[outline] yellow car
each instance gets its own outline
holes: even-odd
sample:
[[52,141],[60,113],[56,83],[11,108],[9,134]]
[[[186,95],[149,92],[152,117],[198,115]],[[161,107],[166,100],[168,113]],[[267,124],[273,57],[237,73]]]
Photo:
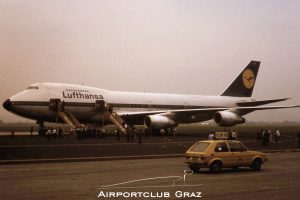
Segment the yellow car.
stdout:
[[222,168],[230,168],[237,169],[238,167],[245,166],[249,167],[257,172],[261,169],[261,165],[267,160],[266,154],[261,152],[247,150],[247,149],[240,141],[232,140],[207,140],[205,141],[199,141],[194,144],[187,150],[186,154],[186,159],[185,163],[187,163],[190,169],[195,173],[199,172],[201,168],[208,168],[212,173],[216,173],[220,172]]

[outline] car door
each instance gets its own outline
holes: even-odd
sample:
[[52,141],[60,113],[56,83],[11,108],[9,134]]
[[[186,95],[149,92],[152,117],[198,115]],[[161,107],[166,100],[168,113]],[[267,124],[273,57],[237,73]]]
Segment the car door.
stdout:
[[246,166],[250,165],[252,160],[252,156],[251,154],[243,144],[239,142],[240,148],[239,161],[240,165],[245,166]]
[[229,166],[239,166],[241,163],[241,146],[238,142],[234,141],[229,141],[228,144],[229,148],[231,155],[230,153],[231,161],[231,165]]
[[232,165],[233,162],[235,162],[231,152],[229,152],[229,150],[228,146],[226,142],[218,142],[218,144],[217,142],[214,150],[215,152],[215,157],[219,157],[217,158],[221,159],[222,163],[223,163],[223,167],[227,167]]

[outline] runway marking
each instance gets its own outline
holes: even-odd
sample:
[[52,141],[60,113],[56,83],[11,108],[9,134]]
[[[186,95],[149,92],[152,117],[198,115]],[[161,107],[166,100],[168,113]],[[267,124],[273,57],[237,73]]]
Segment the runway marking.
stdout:
[[176,178],[178,179],[174,181],[173,184],[177,181],[180,180],[184,179],[180,176],[166,176],[164,177],[154,177],[150,178],[138,179],[124,182],[108,185],[101,186],[100,189],[106,188],[110,188],[115,186],[127,184],[132,183],[138,182],[151,180],[162,179]]
[[152,185],[154,186],[140,186],[124,187],[117,187],[101,188],[101,187],[97,189],[105,190],[112,189],[130,189],[145,188],[162,188],[177,187],[195,187],[202,186],[202,184],[196,184],[194,185],[170,185],[162,186],[158,186]]
[[[193,173],[191,170],[187,169],[185,170],[184,171],[184,175],[182,176],[171,176],[157,177],[153,177],[149,178],[139,179],[128,181],[118,183],[114,184],[101,186],[97,189],[120,189],[141,188],[153,188],[172,187],[189,187],[202,186],[202,184],[191,185],[187,185],[185,184],[186,176],[188,175],[192,175]],[[158,186],[160,185],[144,186],[143,185],[137,186],[119,186],[122,185],[145,181],[163,179],[174,179],[172,178],[176,178],[171,185],[166,185]],[[176,182],[180,181],[182,180],[184,184],[176,184]]]

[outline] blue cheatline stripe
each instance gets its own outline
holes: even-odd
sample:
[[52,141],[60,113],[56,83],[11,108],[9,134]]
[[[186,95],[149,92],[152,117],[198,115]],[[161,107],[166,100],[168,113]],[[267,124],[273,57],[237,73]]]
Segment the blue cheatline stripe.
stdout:
[[[179,105],[173,105],[153,104],[134,104],[114,103],[110,103],[112,104],[107,104],[109,105],[116,108],[120,107],[121,108],[152,108],[171,109],[194,109],[213,108],[218,108],[215,106],[209,106],[211,107],[203,106],[199,106]],[[12,101],[12,105],[16,105],[33,106],[49,106],[49,102],[39,101]],[[64,102],[64,106],[84,107],[95,107],[95,103],[75,102]]]

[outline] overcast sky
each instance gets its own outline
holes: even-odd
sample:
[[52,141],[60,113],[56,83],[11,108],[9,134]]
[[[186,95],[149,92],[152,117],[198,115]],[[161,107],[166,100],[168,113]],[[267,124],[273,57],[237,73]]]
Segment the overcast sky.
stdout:
[[[218,95],[229,85],[240,71],[252,60],[262,61],[253,95],[258,99],[289,97],[294,99],[279,104],[300,104],[300,11],[300,1],[253,0],[249,1],[239,0],[216,1],[212,0],[147,0],[55,0],[0,0],[0,81],[1,89],[0,98],[1,102],[35,82],[59,82],[81,84],[115,90],[189,94]],[[258,111],[245,117],[250,120],[279,121],[287,120],[300,121],[300,110],[289,110]],[[26,120],[6,111],[0,106],[0,119],[9,122]]]

